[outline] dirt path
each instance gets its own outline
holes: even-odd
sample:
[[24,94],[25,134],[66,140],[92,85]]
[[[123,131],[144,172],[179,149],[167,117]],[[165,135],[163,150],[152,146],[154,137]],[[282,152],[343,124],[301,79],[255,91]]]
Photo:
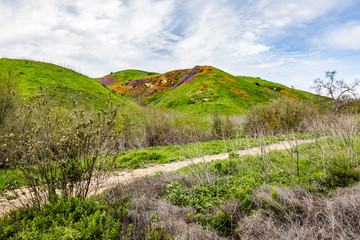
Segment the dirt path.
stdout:
[[[221,153],[223,154],[212,155],[208,155],[201,157],[188,159],[183,161],[176,162],[164,164],[155,164],[152,166],[147,168],[131,170],[115,171],[111,175],[101,187],[96,191],[89,195],[91,195],[102,192],[106,189],[110,188],[118,184],[124,184],[132,182],[136,179],[144,176],[153,174],[160,171],[167,172],[174,171],[192,164],[203,162],[209,162],[213,160],[224,159],[229,157],[229,153]],[[260,147],[256,147],[248,149],[237,151],[240,156],[249,155],[259,155],[263,152],[265,152],[288,149],[293,147],[297,144],[298,145],[313,142],[317,140],[298,140],[296,141],[286,141],[278,143]],[[0,215],[6,212],[8,212],[13,208],[21,206],[21,202],[17,199],[12,200],[0,199]],[[24,200],[30,197],[26,194],[20,197]]]

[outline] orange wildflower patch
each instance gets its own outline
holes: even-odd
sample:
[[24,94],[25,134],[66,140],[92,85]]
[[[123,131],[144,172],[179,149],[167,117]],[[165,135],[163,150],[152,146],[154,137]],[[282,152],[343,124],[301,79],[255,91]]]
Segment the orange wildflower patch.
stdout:
[[211,89],[207,86],[205,86],[201,85],[201,87],[200,85],[196,92],[201,92],[206,91]]
[[245,90],[238,89],[234,88],[231,88],[231,90],[235,95],[239,96],[243,99],[248,99],[249,97],[249,96]]
[[237,81],[229,77],[225,76],[222,77],[222,78],[232,82],[237,83]]
[[286,96],[291,98],[298,99],[300,99],[294,94],[289,92],[288,89],[287,89],[280,90],[281,93]]

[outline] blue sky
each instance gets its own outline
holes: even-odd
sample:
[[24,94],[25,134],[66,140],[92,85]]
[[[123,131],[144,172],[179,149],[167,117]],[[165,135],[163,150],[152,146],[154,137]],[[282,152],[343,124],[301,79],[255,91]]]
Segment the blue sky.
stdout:
[[284,0],[193,0],[189,1],[171,0],[35,0],[0,0],[0,57],[33,59],[50,62],[69,67],[92,77],[98,77],[117,71],[127,69],[137,69],[160,72],[164,72],[175,69],[190,68],[196,65],[212,65],[235,75],[259,77],[309,91],[314,78],[323,77],[326,70],[337,70],[338,78],[350,81],[360,78],[360,1],[352,0],[304,0],[300,1]]

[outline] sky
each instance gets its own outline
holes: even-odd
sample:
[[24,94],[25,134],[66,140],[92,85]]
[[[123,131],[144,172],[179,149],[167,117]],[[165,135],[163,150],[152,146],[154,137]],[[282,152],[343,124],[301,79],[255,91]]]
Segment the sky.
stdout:
[[210,65],[221,69],[234,75],[258,77],[308,91],[317,77],[324,78],[326,71],[337,70],[337,78],[350,82],[360,78],[360,0],[354,0],[124,0],[0,0],[0,57],[27,59],[49,62],[70,68],[91,77],[100,77],[116,71],[128,69],[136,69],[162,73],[176,69],[191,68],[197,65]]

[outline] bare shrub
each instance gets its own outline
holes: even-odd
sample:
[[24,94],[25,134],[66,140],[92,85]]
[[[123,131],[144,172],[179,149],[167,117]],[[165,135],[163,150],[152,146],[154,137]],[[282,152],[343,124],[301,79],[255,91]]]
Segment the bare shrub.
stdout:
[[353,97],[356,97],[356,90],[360,83],[360,80],[355,79],[353,83],[349,84],[342,80],[336,80],[335,76],[337,72],[335,71],[327,71],[325,77],[328,79],[326,80],[320,78],[314,79],[314,86],[311,88],[315,89],[319,97],[324,92],[329,98],[327,99],[319,98],[326,101],[322,101],[322,104],[330,104],[332,108],[335,112],[342,112],[347,110],[349,106],[351,106],[353,102]]
[[175,236],[174,240],[209,240],[207,239],[217,240],[228,239],[223,237],[218,236],[214,230],[210,229],[205,229],[198,225],[189,225],[188,227],[184,229],[182,234]]
[[[308,126],[309,130],[322,136],[337,140],[340,142],[336,148],[340,148],[346,152],[347,158],[352,164],[358,164],[357,162],[358,156],[357,145],[360,128],[360,123],[356,114],[340,114],[328,114],[320,116],[314,117],[310,122]],[[325,142],[319,146],[323,149],[337,149],[329,145],[333,142],[326,143]],[[324,156],[326,154],[324,151]],[[327,155],[332,155],[328,153]]]
[[252,217],[242,219],[239,223],[238,233],[241,239],[358,239],[360,231],[360,215],[359,185],[350,188],[337,190],[330,198],[314,196],[304,189],[298,188],[293,189],[283,188],[273,188],[265,187],[256,192],[255,199],[257,211]]
[[[108,110],[100,110],[95,117],[85,113],[82,109],[75,108],[69,114],[68,118],[56,114],[49,106],[46,92],[37,95],[32,104],[25,104],[21,105],[17,114],[19,121],[14,132],[9,135],[7,143],[12,151],[7,153],[7,159],[11,162],[11,166],[18,169],[23,178],[23,182],[15,182],[13,194],[18,198],[23,206],[33,205],[39,207],[46,201],[51,201],[52,197],[59,193],[66,196],[80,195],[84,197],[96,190],[104,179],[109,166],[107,159],[102,157],[100,153],[112,149],[111,134],[115,123],[116,107]],[[20,188],[21,184],[25,185],[28,189]],[[24,194],[27,199],[22,198]]]
[[157,200],[151,200],[150,198],[143,196],[133,199],[129,209],[127,220],[129,220],[127,224],[131,224],[132,226],[131,232],[128,231],[127,236],[129,236],[133,239],[144,239],[146,235],[150,232],[152,226],[158,230],[162,229],[165,236],[178,234],[181,230],[187,226],[186,220],[187,218],[187,213],[191,210],[187,208],[181,208],[177,207],[165,202]]
[[205,141],[210,139],[210,135],[205,122],[199,117],[192,116],[184,114],[173,112],[167,112],[148,107],[144,110],[146,110],[144,117],[144,122],[142,126],[139,126],[143,129],[144,137],[144,147],[159,146],[166,145],[183,144],[191,142],[201,141]]
[[217,113],[214,113],[212,117],[213,124],[212,131],[213,138],[218,139],[230,139],[236,137],[237,132],[235,123],[228,117],[221,116]]
[[284,97],[284,98],[277,99],[268,104],[258,105],[251,110],[247,116],[247,119],[244,127],[247,134],[251,136],[276,135],[280,134],[296,132],[301,131],[306,131],[306,124],[303,123],[308,119],[313,117],[318,114],[319,110],[315,106],[293,99]]

